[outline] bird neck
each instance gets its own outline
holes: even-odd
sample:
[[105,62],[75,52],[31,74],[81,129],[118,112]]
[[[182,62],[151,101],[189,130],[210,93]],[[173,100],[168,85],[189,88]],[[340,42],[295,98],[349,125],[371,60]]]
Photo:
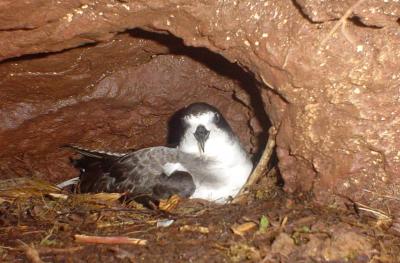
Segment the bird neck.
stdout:
[[240,165],[244,163],[249,161],[248,155],[241,145],[237,138],[230,138],[229,136],[221,137],[214,137],[210,136],[205,145],[204,152],[203,154],[200,154],[199,148],[197,142],[193,136],[184,136],[181,141],[178,147],[179,150],[185,153],[194,155],[197,157],[212,161],[219,165],[225,166]]

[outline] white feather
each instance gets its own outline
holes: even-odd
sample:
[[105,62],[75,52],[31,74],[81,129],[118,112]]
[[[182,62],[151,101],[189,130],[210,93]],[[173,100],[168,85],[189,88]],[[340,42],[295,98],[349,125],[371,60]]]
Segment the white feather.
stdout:
[[[196,189],[191,198],[200,198],[221,203],[226,202],[230,196],[234,198],[241,188],[246,182],[252,170],[253,165],[248,155],[239,142],[238,138],[230,136],[226,131],[219,128],[213,121],[214,113],[208,112],[200,115],[186,117],[186,121],[189,126],[178,147],[181,151],[192,154],[202,156],[200,157],[212,161],[213,165],[207,169],[211,176],[217,177],[222,184],[214,185],[207,184],[207,185],[195,181]],[[210,132],[208,139],[206,141],[203,154],[200,153],[197,141],[193,135],[198,125],[204,125]]]
[[62,189],[71,185],[75,185],[79,183],[79,177],[74,177],[74,178],[67,180],[56,185],[58,188]]
[[170,176],[173,172],[178,171],[182,171],[187,172],[187,169],[184,167],[183,167],[181,163],[166,163],[163,167],[163,172],[168,176]]
[[[183,152],[195,155],[208,161],[204,168],[208,176],[218,179],[216,184],[204,183],[193,177],[196,187],[195,191],[191,198],[199,198],[220,203],[226,202],[229,198],[237,195],[241,188],[246,182],[252,170],[253,165],[248,155],[241,145],[238,139],[234,136],[230,136],[227,131],[220,128],[214,123],[215,113],[210,111],[202,114],[186,116],[185,120],[188,125],[185,133],[181,139],[178,149]],[[201,155],[197,140],[194,135],[198,125],[203,125],[206,129],[210,131],[208,138],[205,143],[204,151]],[[174,171],[191,171],[179,163],[166,163],[163,167],[163,171],[167,176],[171,175]],[[79,176],[56,185],[57,187],[62,188],[79,183]],[[116,156],[125,155],[120,153],[113,153],[98,151],[98,152]]]

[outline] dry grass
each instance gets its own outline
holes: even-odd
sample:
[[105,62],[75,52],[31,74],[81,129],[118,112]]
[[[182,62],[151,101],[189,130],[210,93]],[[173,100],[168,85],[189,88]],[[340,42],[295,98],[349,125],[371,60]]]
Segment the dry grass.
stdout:
[[[198,262],[223,261],[249,262],[276,262],[284,258],[293,263],[308,254],[308,261],[318,261],[336,255],[352,260],[359,256],[367,257],[372,262],[390,262],[400,256],[400,240],[390,232],[390,227],[386,224],[393,218],[385,212],[357,203],[358,215],[354,210],[330,209],[306,202],[297,202],[283,194],[277,188],[274,194],[265,195],[258,193],[268,186],[256,185],[245,197],[245,205],[233,204],[222,206],[194,200],[184,200],[174,197],[161,203],[164,210],[149,210],[135,203],[123,203],[119,201],[120,194],[73,194],[61,191],[48,183],[31,179],[0,181],[0,261],[5,262],[28,261],[35,262],[56,262],[66,255],[74,262],[114,262],[121,259],[126,259],[131,262],[187,262],[191,260]],[[268,178],[263,178],[260,183],[266,183]],[[313,255],[308,251],[316,251]]]

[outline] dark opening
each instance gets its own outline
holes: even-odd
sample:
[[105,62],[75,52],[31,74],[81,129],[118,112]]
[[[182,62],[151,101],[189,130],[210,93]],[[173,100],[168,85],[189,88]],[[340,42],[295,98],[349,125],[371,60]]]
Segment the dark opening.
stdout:
[[252,73],[205,48],[186,47],[181,39],[165,34],[159,34],[136,29],[119,35],[111,41],[50,54],[31,55],[4,62],[0,74],[4,74],[3,85],[11,86],[9,99],[6,103],[3,118],[2,136],[8,143],[1,146],[3,150],[0,168],[5,176],[36,176],[54,181],[69,177],[76,172],[69,166],[68,159],[69,153],[58,146],[68,143],[76,144],[87,147],[113,151],[122,151],[163,144],[175,145],[180,135],[173,132],[179,124],[176,117],[180,108],[194,101],[204,101],[220,108],[256,163],[265,147],[270,122],[265,112],[260,92],[260,84],[255,79]]

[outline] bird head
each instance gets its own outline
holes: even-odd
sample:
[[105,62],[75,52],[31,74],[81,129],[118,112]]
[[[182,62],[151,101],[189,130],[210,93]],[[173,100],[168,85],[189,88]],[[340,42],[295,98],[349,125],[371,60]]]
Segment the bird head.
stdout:
[[228,145],[232,144],[232,140],[234,136],[231,128],[222,115],[215,107],[205,103],[195,103],[190,105],[183,110],[182,118],[181,118],[184,131],[179,146],[180,149],[185,152],[202,156],[212,156],[221,153]]

